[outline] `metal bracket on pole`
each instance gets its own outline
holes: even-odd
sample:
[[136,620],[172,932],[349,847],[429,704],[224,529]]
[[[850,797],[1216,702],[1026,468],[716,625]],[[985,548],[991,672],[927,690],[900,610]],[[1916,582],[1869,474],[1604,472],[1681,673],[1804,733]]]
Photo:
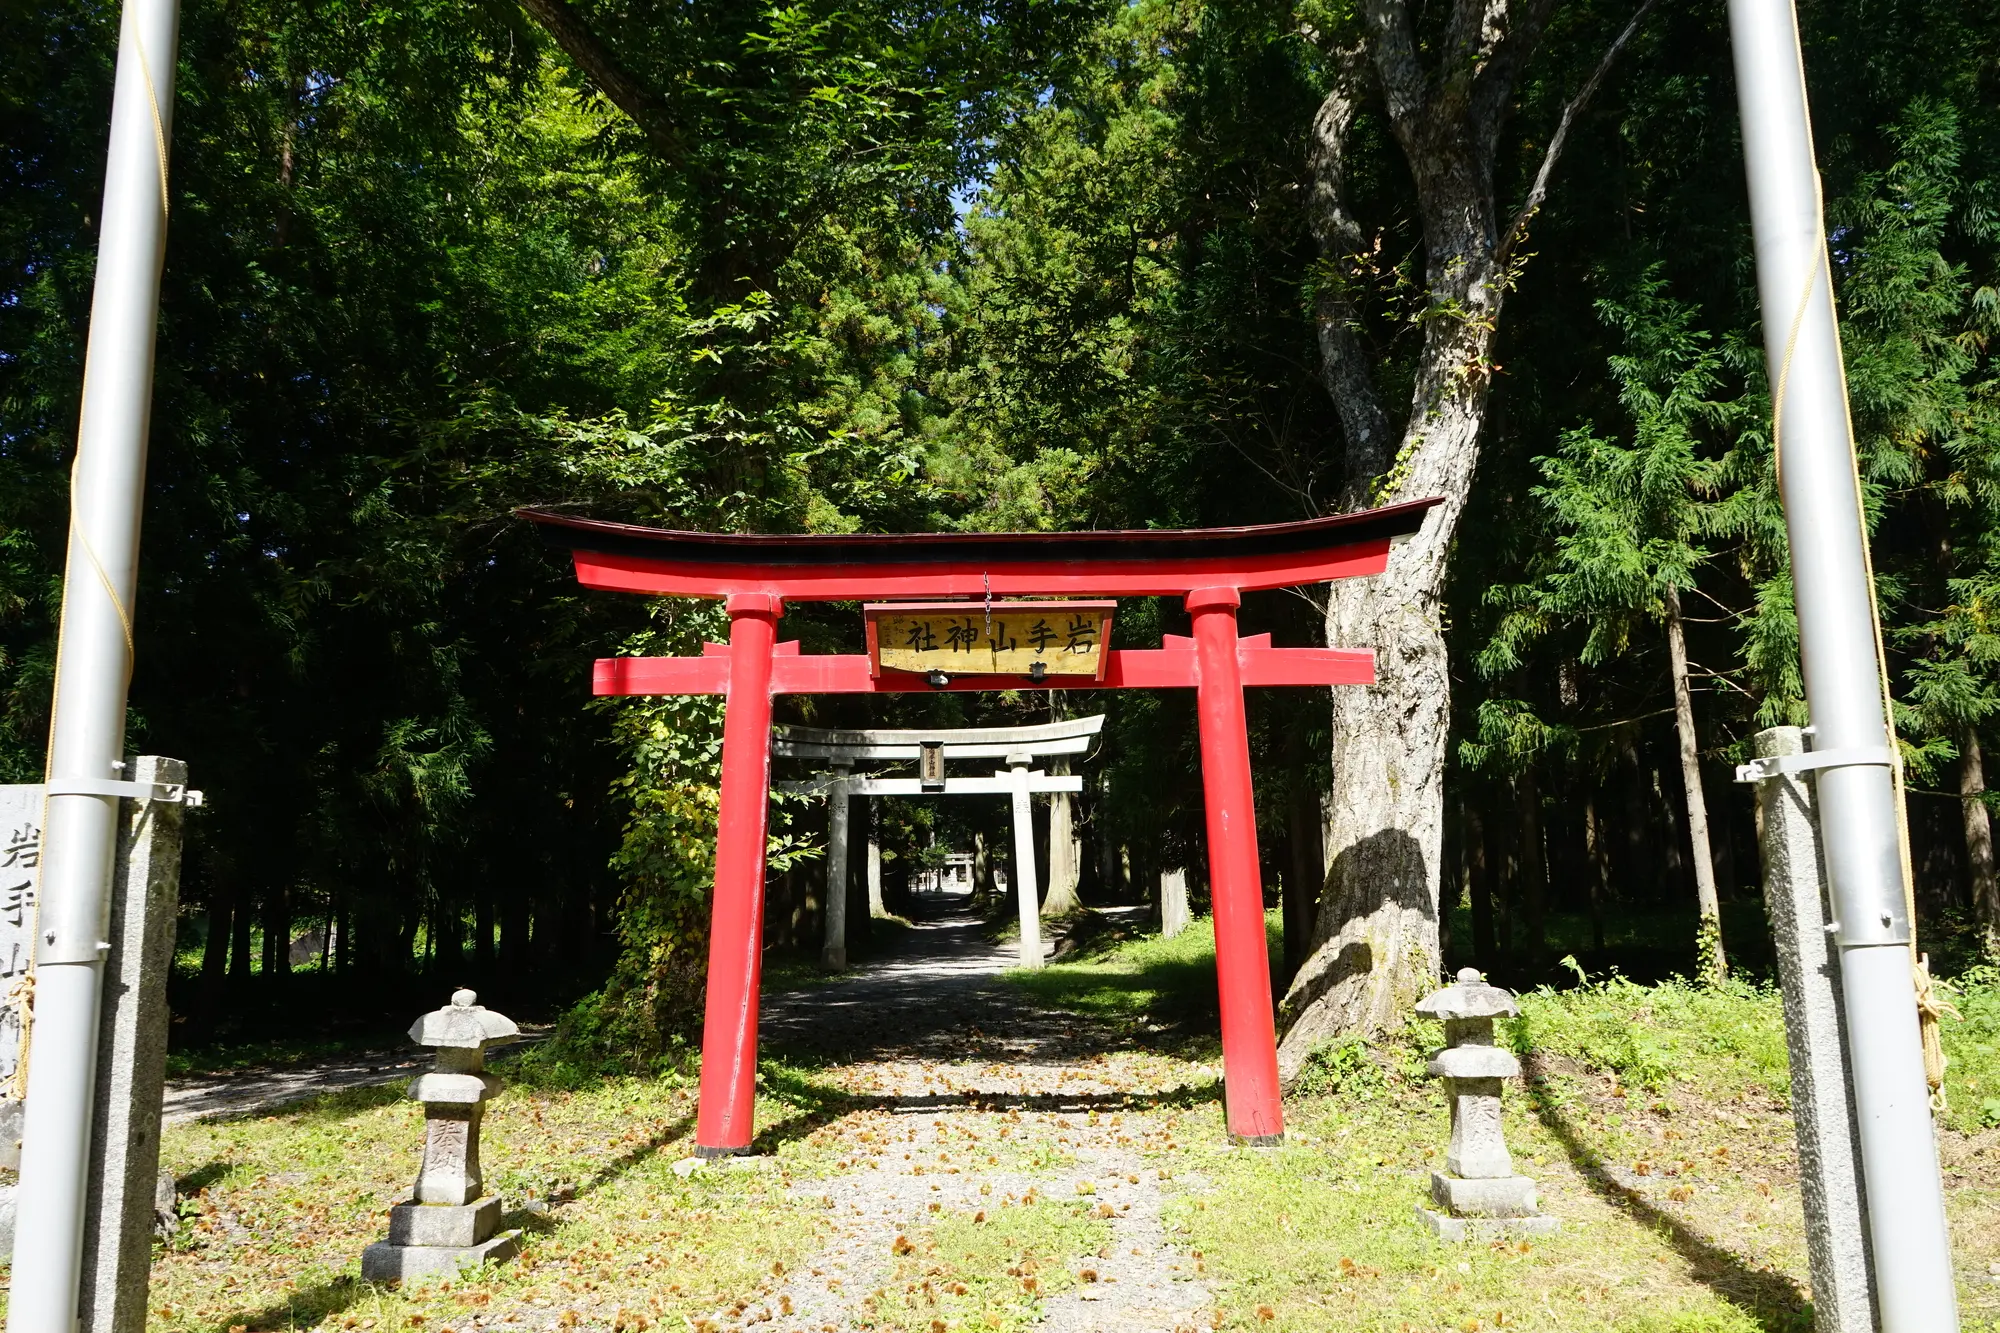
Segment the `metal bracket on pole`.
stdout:
[[77,795],[100,796],[182,804],[190,808],[201,808],[205,802],[204,794],[198,790],[191,790],[182,785],[151,783],[124,780],[74,778],[53,780],[43,785],[47,796]]
[[1864,766],[1893,767],[1894,757],[1886,747],[1853,747],[1758,758],[1735,769],[1735,782],[1750,783],[1768,781],[1782,775],[1835,767]]

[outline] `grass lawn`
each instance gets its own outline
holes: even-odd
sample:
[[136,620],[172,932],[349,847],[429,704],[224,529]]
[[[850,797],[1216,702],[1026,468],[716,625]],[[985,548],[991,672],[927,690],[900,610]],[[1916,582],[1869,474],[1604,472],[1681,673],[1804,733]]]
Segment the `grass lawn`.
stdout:
[[[1565,1219],[1560,1236],[1528,1243],[1454,1246],[1439,1243],[1412,1220],[1448,1138],[1449,1115],[1439,1086],[1422,1071],[1443,1033],[1426,1020],[1382,1041],[1322,1052],[1287,1099],[1288,1144],[1277,1151],[1232,1150],[1201,1139],[1186,1146],[1184,1186],[1169,1216],[1217,1291],[1223,1326],[1280,1330],[1615,1330],[1619,1333],[1729,1333],[1812,1328],[1780,1000],[1773,989],[1745,985],[1706,990],[1675,981],[1647,987],[1617,979],[1523,995],[1521,1019],[1504,1025],[1526,1073],[1508,1088],[1508,1134],[1519,1171],[1538,1180],[1543,1210]],[[2000,1331],[2000,1295],[1985,1276],[2000,1254],[2000,1136],[1987,1126],[1999,1119],[2000,1067],[2000,995],[1983,973],[1960,986],[1965,1021],[1946,1023],[1954,1103],[1942,1141],[1966,1329]],[[1011,980],[1049,1003],[1085,1012],[1171,1022],[1213,1006],[1213,928],[1203,920],[1175,940],[1139,939]]]
[[[1232,1149],[1219,1131],[1211,933],[1201,921],[1179,939],[1109,939],[1041,972],[1006,974],[1024,992],[1109,1034],[1080,1056],[1040,1057],[1008,1031],[970,1032],[964,1054],[895,1072],[885,1064],[804,1068],[767,1061],[760,1074],[761,1169],[673,1170],[691,1150],[694,1088],[689,1076],[587,1079],[527,1056],[502,1067],[509,1084],[488,1112],[484,1160],[526,1244],[515,1263],[399,1290],[360,1282],[357,1261],[414,1175],[422,1112],[394,1087],[343,1092],[276,1114],[171,1128],[163,1152],[184,1193],[182,1230],[154,1266],[150,1326],[161,1333],[445,1333],[675,1329],[1003,1333],[1091,1311],[1134,1238],[1125,1210],[1144,1203],[1159,1269],[1200,1308],[1180,1329],[1596,1333],[1801,1333],[1812,1325],[1778,1001],[1768,989],[1602,981],[1529,993],[1508,1033],[1527,1072],[1508,1092],[1508,1140],[1563,1232],[1528,1244],[1445,1245],[1412,1218],[1449,1133],[1442,1093],[1421,1067],[1440,1039],[1434,1024],[1321,1053],[1287,1101],[1289,1140],[1280,1150]],[[1955,997],[1964,1017],[1947,1025],[1953,1105],[1942,1140],[1966,1329],[2000,1333],[2000,1225],[2000,1002],[1991,976],[1970,975]]]
[[185,1202],[183,1234],[154,1267],[151,1327],[160,1330],[457,1329],[492,1311],[498,1324],[644,1328],[658,1321],[682,1329],[684,1319],[756,1297],[775,1265],[795,1262],[812,1248],[819,1212],[787,1197],[782,1173],[702,1172],[683,1179],[670,1169],[691,1129],[693,1089],[685,1079],[607,1081],[576,1090],[515,1084],[491,1103],[483,1135],[489,1183],[513,1209],[502,1225],[527,1232],[523,1258],[464,1280],[392,1290],[358,1280],[360,1250],[386,1233],[387,1207],[413,1180],[423,1115],[396,1087],[343,1092],[275,1115],[173,1128],[164,1138],[165,1163],[195,1197]]

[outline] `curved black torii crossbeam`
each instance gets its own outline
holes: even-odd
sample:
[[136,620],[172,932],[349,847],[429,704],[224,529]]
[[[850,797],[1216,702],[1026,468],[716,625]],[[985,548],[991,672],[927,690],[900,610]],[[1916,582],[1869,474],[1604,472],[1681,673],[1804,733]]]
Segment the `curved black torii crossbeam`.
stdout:
[[956,676],[940,687],[961,690],[1195,687],[1202,754],[1229,1132],[1242,1142],[1281,1142],[1283,1129],[1243,686],[1372,684],[1372,650],[1274,648],[1267,634],[1240,640],[1235,624],[1242,593],[1381,573],[1393,542],[1418,532],[1435,498],[1352,514],[1283,524],[1198,530],[790,535],[692,533],[596,521],[545,510],[522,510],[551,543],[571,550],[580,583],[607,591],[722,598],[731,620],[729,643],[708,645],[700,658],[610,658],[596,662],[593,692],[602,695],[708,693],[727,697],[697,1144],[705,1157],[746,1152],[752,1141],[772,696],[782,693],[878,693],[936,688],[922,674],[873,670],[868,655],[801,655],[796,644],[775,641],[784,601],[1055,596],[1181,596],[1192,616],[1193,636],[1168,636],[1160,649],[1107,650],[1102,678],[1067,677],[1034,684],[1018,676]]

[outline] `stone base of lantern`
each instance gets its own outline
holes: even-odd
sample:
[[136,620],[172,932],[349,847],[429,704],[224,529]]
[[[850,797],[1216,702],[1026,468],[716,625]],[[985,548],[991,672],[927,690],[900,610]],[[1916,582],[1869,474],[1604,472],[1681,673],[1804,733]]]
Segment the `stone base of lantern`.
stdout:
[[388,1242],[378,1242],[367,1247],[362,1257],[362,1276],[365,1281],[385,1282],[455,1274],[462,1269],[489,1262],[502,1262],[518,1255],[521,1231],[509,1230],[475,1245],[455,1246],[399,1245]]
[[1431,1179],[1433,1201],[1454,1215],[1464,1217],[1525,1218],[1538,1216],[1536,1187],[1532,1179],[1518,1175],[1493,1178],[1463,1178],[1433,1171]]
[[1483,1242],[1496,1239],[1549,1236],[1560,1231],[1560,1219],[1547,1216],[1512,1218],[1457,1217],[1419,1206],[1414,1210],[1418,1220],[1442,1239],[1451,1242]]
[[464,1205],[427,1204],[406,1201],[391,1208],[388,1245],[406,1247],[469,1247],[481,1244],[496,1233],[501,1212],[501,1201],[498,1195],[489,1195]]
[[1436,1172],[1432,1174],[1432,1196],[1439,1209],[1416,1208],[1418,1220],[1446,1241],[1484,1241],[1493,1239],[1552,1235],[1560,1229],[1560,1219],[1539,1215],[1534,1180],[1520,1175],[1472,1180]]
[[511,1259],[519,1252],[519,1230],[496,1234],[502,1208],[499,1195],[488,1195],[463,1205],[429,1204],[405,1202],[390,1208],[389,1240],[368,1246],[362,1258],[362,1277],[369,1281],[392,1281],[455,1273],[462,1268]]

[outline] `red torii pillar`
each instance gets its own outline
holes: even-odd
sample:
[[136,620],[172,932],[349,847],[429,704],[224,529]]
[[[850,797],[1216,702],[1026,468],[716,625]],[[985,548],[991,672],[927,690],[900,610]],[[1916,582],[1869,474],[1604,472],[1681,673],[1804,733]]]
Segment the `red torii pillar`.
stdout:
[[1067,677],[1044,688],[1196,688],[1217,954],[1228,1132],[1240,1142],[1272,1145],[1282,1140],[1283,1122],[1243,687],[1372,683],[1374,654],[1365,650],[1273,648],[1267,635],[1241,640],[1235,625],[1242,592],[1379,573],[1393,541],[1416,532],[1433,500],[1328,519],[1235,529],[1051,534],[899,534],[825,537],[687,533],[589,521],[542,511],[524,511],[553,543],[569,548],[585,586],[650,594],[722,597],[730,618],[729,643],[708,645],[700,658],[610,658],[597,661],[593,689],[599,695],[719,693],[726,699],[717,853],[696,1144],[700,1156],[748,1152],[752,1144],[769,777],[771,700],[778,694],[1020,689],[1021,677],[960,676],[934,688],[922,675],[889,672],[874,677],[867,655],[804,656],[775,636],[784,601],[1041,595],[1182,596],[1193,620],[1193,637],[1169,636],[1159,650],[1110,650],[1102,680]]

